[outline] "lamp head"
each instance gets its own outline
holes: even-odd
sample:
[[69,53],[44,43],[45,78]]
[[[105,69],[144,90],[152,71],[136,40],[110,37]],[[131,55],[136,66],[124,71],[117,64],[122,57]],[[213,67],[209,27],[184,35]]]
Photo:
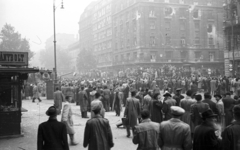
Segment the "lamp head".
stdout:
[[64,9],[63,0],[62,0],[61,5],[61,9]]

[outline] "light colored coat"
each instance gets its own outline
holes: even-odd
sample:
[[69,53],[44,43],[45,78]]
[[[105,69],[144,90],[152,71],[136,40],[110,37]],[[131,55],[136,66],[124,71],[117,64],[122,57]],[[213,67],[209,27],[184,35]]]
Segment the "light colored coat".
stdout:
[[160,124],[160,127],[159,142],[158,142],[161,149],[162,150],[191,150],[192,148],[192,143],[190,127],[189,125],[181,121],[180,119],[172,118],[171,120],[165,121]]
[[65,102],[63,106],[62,116],[61,121],[62,122],[66,125],[67,130],[67,134],[75,134],[75,132],[73,126],[73,120],[72,115],[73,115],[72,111],[71,106],[68,102]]
[[58,90],[59,91],[55,91],[53,96],[54,100],[54,106],[56,107],[57,111],[58,116],[60,113],[61,115],[62,106],[62,102],[66,101],[65,100],[64,96],[62,92]]

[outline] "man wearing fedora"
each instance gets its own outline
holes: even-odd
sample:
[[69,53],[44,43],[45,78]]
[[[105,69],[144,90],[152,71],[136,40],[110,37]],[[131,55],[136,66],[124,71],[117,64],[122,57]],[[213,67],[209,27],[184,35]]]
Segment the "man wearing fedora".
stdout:
[[177,88],[176,91],[176,93],[173,97],[173,99],[177,100],[176,101],[176,106],[179,106],[181,100],[184,99],[184,96],[182,95],[181,94],[182,89],[181,88]]
[[69,148],[67,140],[67,134],[66,125],[62,123],[57,121],[57,109],[53,106],[52,106],[46,111],[46,115],[50,116],[49,117],[48,121],[41,123],[38,128],[37,143],[37,150],[69,150]]
[[172,106],[176,106],[176,100],[172,99],[172,95],[170,93],[166,92],[163,96],[165,97],[165,99],[163,103],[163,107],[162,109],[164,117],[164,120],[168,120],[171,119],[172,115],[171,116],[171,111],[170,107]]
[[219,130],[216,125],[217,119],[217,114],[214,114],[212,110],[210,109],[202,113],[202,116],[203,122],[195,128],[193,142],[193,150],[220,150],[221,146],[221,139],[219,135],[217,135],[218,130]]
[[162,122],[160,125],[160,127],[158,143],[161,150],[191,150],[192,148],[192,143],[190,126],[180,120],[181,116],[186,112],[181,107],[175,106],[171,106],[171,111],[172,117],[170,120]]
[[223,150],[239,150],[240,148],[240,107],[239,105],[235,105],[237,106],[234,106],[233,111],[234,120],[231,125],[227,126],[222,135],[223,141],[222,139]]
[[204,100],[201,102],[206,103],[209,105],[210,109],[212,109],[213,112],[217,115],[219,115],[219,109],[218,111],[216,103],[211,100],[212,96],[211,97],[210,93],[206,92],[208,93],[204,93]]

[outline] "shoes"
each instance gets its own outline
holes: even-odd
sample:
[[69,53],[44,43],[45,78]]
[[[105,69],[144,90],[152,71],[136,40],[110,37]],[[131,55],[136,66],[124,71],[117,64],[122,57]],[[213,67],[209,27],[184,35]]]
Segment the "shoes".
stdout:
[[125,137],[128,137],[129,139],[130,136],[130,134]]
[[35,101],[32,101],[32,103],[35,103]]

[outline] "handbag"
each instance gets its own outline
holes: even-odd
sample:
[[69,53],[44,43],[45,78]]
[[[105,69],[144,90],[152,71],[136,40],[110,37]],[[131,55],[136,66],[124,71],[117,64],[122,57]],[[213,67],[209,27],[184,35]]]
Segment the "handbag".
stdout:
[[123,117],[122,120],[122,124],[125,126],[129,125],[129,119],[125,117]]

